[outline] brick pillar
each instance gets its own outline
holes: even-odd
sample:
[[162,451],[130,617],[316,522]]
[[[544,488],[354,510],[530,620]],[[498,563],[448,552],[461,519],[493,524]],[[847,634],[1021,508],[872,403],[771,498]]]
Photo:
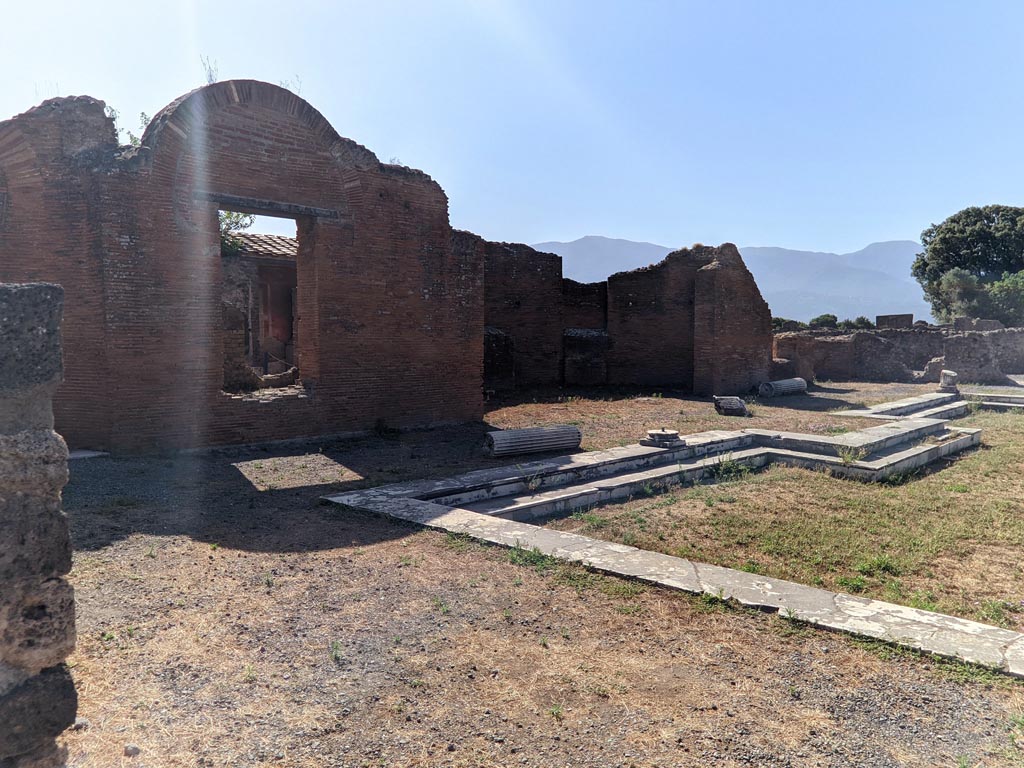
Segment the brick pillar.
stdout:
[[56,745],[55,737],[74,722],[78,699],[64,660],[75,644],[73,589],[63,577],[71,567],[71,548],[66,518],[61,509],[61,491],[68,477],[66,444],[53,430],[52,399],[62,376],[60,329],[63,304],[63,288],[50,284],[0,285],[0,765],[4,768],[49,768],[65,764],[65,752]]

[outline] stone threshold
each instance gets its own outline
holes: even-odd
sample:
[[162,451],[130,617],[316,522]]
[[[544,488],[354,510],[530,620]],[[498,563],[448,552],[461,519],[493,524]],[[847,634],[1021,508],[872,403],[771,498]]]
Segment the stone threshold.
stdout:
[[661,587],[735,601],[745,606],[778,613],[787,619],[826,629],[867,637],[928,653],[988,667],[1015,677],[1024,677],[1024,634],[942,614],[816,588],[613,543],[417,499],[366,492],[343,494],[323,497],[331,503],[352,506],[390,517],[505,547],[533,550],[563,561],[577,563],[600,573],[635,579]]

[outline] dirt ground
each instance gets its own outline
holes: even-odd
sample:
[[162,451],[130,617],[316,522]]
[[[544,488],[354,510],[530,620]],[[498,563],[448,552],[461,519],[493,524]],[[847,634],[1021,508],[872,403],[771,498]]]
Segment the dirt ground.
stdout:
[[[793,625],[783,619],[588,573],[580,568],[513,563],[510,552],[320,504],[323,493],[416,477],[439,476],[494,463],[478,455],[485,424],[337,442],[227,450],[169,458],[102,458],[74,462],[65,496],[76,552],[72,577],[78,600],[79,647],[71,659],[85,726],[66,735],[72,766],[1021,766],[1024,687],[997,675]],[[577,421],[588,449],[633,442],[649,427],[670,426],[686,432],[737,427],[703,403],[647,391],[598,400],[583,394],[537,393],[520,402],[492,402],[486,422],[501,427]],[[912,394],[906,386],[827,385],[816,398],[794,399],[787,407],[758,405],[748,425],[828,430],[837,420],[828,410]],[[134,759],[122,755],[129,742],[142,750]]]

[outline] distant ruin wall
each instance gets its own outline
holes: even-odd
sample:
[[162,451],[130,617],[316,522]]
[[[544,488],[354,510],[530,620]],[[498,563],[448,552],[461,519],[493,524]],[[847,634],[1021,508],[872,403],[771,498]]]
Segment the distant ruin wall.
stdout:
[[914,323],[914,316],[911,312],[910,314],[900,314],[880,315],[876,316],[875,324],[878,329],[895,329],[912,328]]
[[1006,375],[1024,372],[1024,329],[1008,329],[959,333],[937,328],[923,329],[916,328],[905,330],[891,329],[839,335],[820,335],[804,333],[781,333],[774,337],[773,357],[788,360],[795,374],[809,380],[932,381],[942,367],[957,371],[964,382],[999,384],[1007,382]]
[[698,395],[733,394],[746,392],[769,379],[771,363],[772,328],[770,309],[762,297],[752,276],[734,245],[726,243],[717,249],[713,261],[697,271],[694,292],[694,359],[693,392]]
[[67,448],[62,438],[54,432],[51,400],[61,380],[62,367],[60,333],[63,292],[58,285],[35,284],[29,285],[0,285],[0,439],[0,639],[0,765],[12,768],[47,768],[64,765],[65,752],[56,745],[55,737],[74,722],[78,702],[65,660],[75,646],[75,615],[73,590],[64,577],[71,568],[71,548],[66,517],[61,509],[61,491],[67,481]]
[[1010,328],[990,331],[986,334],[992,345],[999,367],[1003,373],[1012,374],[1024,374],[1024,328]]
[[[490,389],[514,379],[516,387],[537,384],[657,386],[705,394],[743,394],[768,378],[771,361],[771,313],[735,246],[699,246],[674,252],[657,265],[613,275],[604,282],[585,284],[561,278],[561,259],[520,244],[485,243],[485,318],[489,336],[485,381]],[[514,375],[499,369],[508,345],[513,349]]]

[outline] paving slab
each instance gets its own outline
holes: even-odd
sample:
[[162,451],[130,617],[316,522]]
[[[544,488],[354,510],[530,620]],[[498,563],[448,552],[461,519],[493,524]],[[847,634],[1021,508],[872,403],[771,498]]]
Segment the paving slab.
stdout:
[[[403,483],[326,496],[333,503],[360,508],[404,521],[464,535],[496,545],[528,549],[598,571],[692,593],[707,594],[765,610],[778,611],[788,618],[825,628],[876,638],[931,653],[989,666],[1024,678],[1024,635],[959,618],[825,590],[565,532],[550,530],[518,519],[621,498],[641,488],[661,488],[673,482],[696,481],[727,459],[753,467],[773,461],[828,470],[868,481],[924,464],[980,442],[978,429],[947,428],[945,420],[917,416],[851,433],[826,437],[760,430],[706,432],[685,437],[685,449],[633,446],[572,455],[465,473],[453,478]],[[898,403],[896,409],[948,407],[949,394],[923,396]],[[847,461],[830,452],[843,447],[876,450],[863,460]],[[544,488],[540,478],[549,478],[553,487]]]
[[[990,667],[1024,679],[1024,635],[1017,632],[915,608],[830,591],[714,565],[705,564],[567,532],[553,531],[536,526],[424,501],[383,496],[371,503],[371,511],[508,547],[520,547],[570,562],[579,562],[596,571],[636,579],[662,587],[734,600],[744,605],[778,612],[787,618],[825,628],[873,638],[934,654]],[[341,494],[325,498],[335,503],[348,504],[353,494]]]

